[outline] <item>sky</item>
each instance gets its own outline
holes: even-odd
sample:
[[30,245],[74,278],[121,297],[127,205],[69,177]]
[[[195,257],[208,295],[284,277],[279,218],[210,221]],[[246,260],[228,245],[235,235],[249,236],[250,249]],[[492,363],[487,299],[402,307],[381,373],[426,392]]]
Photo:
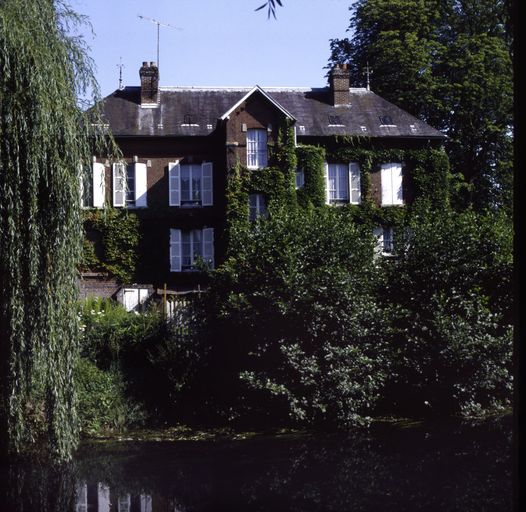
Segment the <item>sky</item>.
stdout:
[[276,9],[277,20],[267,20],[267,10],[254,12],[265,0],[111,0],[70,0],[71,7],[77,12],[89,16],[93,33],[86,27],[81,32],[91,50],[90,54],[95,63],[102,96],[106,96],[119,87],[119,62],[122,66],[123,86],[139,86],[139,69],[143,61],[157,61],[157,25],[152,21],[140,19],[139,15],[156,20],[171,27],[160,27],[160,48],[159,65],[161,86],[261,86],[322,87],[326,85],[325,70],[330,51],[329,39],[346,37],[350,18],[349,7],[353,0],[282,0],[284,7]]

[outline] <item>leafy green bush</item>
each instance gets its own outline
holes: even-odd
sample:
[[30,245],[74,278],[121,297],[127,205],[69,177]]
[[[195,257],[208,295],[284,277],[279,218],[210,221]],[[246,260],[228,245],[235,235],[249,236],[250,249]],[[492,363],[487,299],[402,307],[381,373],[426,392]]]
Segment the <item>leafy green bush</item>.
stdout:
[[158,335],[163,323],[160,313],[154,309],[149,310],[141,314],[127,312],[123,306],[109,299],[89,298],[80,305],[79,318],[83,334],[81,348],[81,354],[102,368],[108,368],[119,361],[120,353],[133,345],[141,344],[145,340],[154,338]]
[[244,403],[249,412],[260,410],[279,421],[284,421],[287,413],[295,421],[306,423],[332,423],[348,425],[364,422],[372,410],[386,376],[387,366],[384,317],[375,304],[374,292],[378,275],[377,268],[373,263],[373,236],[350,221],[348,210],[324,209],[284,214],[259,221],[252,227],[236,230],[233,255],[214,273],[209,300],[221,324],[218,328],[226,341],[216,344],[217,357],[215,361],[227,368],[225,382],[236,373],[245,385],[236,391],[234,409]]
[[509,405],[512,393],[512,370],[511,366],[512,338],[511,315],[512,240],[511,223],[501,214],[479,214],[469,211],[458,214],[450,211],[434,211],[424,207],[416,210],[410,225],[410,234],[405,243],[399,241],[399,260],[387,264],[388,284],[383,296],[394,314],[394,326],[398,333],[393,339],[393,347],[398,355],[390,386],[392,407],[404,407],[407,413],[460,413],[466,415],[478,415],[490,410]]
[[203,330],[203,315],[199,308],[198,302],[188,300],[176,307],[174,318],[168,321],[154,308],[140,314],[128,312],[120,305],[108,299],[91,298],[86,300],[80,307],[80,321],[83,332],[81,350],[82,356],[108,375],[118,375],[122,382],[121,392],[124,399],[132,404],[129,410],[135,411],[139,402],[145,413],[149,412],[150,420],[156,422],[175,417],[185,392],[194,385],[196,375],[207,351]]
[[76,377],[79,415],[81,430],[86,435],[97,435],[121,431],[130,426],[141,423],[144,419],[144,414],[140,406],[132,401],[126,394],[126,387],[121,374],[118,370],[102,370],[89,360],[81,358],[76,366]]

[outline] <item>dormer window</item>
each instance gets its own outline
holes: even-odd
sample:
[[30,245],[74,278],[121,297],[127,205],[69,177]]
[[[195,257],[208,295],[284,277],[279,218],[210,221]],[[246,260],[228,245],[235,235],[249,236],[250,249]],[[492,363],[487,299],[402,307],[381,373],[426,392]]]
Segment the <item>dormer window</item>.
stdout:
[[394,126],[394,124],[391,116],[385,115],[383,116],[379,116],[380,124],[380,125],[389,126]]
[[250,169],[257,169],[265,167],[268,165],[267,129],[247,129],[246,136],[247,167]]
[[341,119],[339,115],[329,115],[328,117],[329,125],[336,126],[341,126],[343,125]]

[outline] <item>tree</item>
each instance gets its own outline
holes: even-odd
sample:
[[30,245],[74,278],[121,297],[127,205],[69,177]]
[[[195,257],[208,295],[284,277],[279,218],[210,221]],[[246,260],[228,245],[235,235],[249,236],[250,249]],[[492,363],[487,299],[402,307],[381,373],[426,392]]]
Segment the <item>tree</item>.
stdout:
[[257,8],[256,7],[256,11],[262,10],[266,7],[267,9],[267,13],[269,19],[271,15],[272,16],[276,19],[276,13],[275,15],[276,7],[277,5],[282,7],[283,5],[281,0],[269,0]]
[[80,169],[91,161],[94,130],[79,107],[78,97],[89,89],[97,91],[91,63],[82,40],[69,34],[76,24],[84,21],[60,0],[4,0],[0,5],[0,368],[0,399],[1,445],[4,453],[18,454],[42,445],[58,459],[68,459],[77,443],[78,431],[73,371],[77,359],[76,272],[82,235],[80,212]]
[[511,207],[512,141],[512,61],[508,6],[504,0],[486,0],[482,2],[447,0],[360,0],[353,5],[349,30],[354,31],[351,38],[331,41],[330,64],[349,62],[351,71],[351,82],[357,85],[364,83],[364,69],[367,64],[374,70],[371,80],[374,91],[447,134],[446,148],[449,154],[453,171],[462,174],[473,189],[471,200],[480,208],[499,206]]
[[511,226],[503,213],[478,214],[470,210],[459,213],[446,210],[434,210],[418,204],[410,221],[406,241],[397,243],[399,259],[387,264],[387,288],[378,297],[385,300],[384,309],[392,309],[393,331],[399,333],[392,338],[393,353],[397,354],[391,381],[386,387],[399,412],[403,406],[413,414],[418,412],[472,415],[504,406],[509,406],[512,390],[512,320],[513,302],[511,294],[513,259]]
[[263,418],[283,424],[287,418],[302,424],[332,424],[347,426],[366,422],[381,389],[387,373],[386,319],[376,306],[374,292],[377,281],[377,268],[373,262],[373,238],[368,227],[355,225],[351,211],[321,208],[293,213],[278,212],[252,226],[242,227],[234,232],[232,256],[212,275],[210,303],[215,306],[215,317],[221,319],[222,340],[214,345],[213,361],[224,371],[218,379],[222,388],[230,375],[234,382],[229,393],[231,401],[235,391],[234,407],[244,404],[250,413],[264,414]]

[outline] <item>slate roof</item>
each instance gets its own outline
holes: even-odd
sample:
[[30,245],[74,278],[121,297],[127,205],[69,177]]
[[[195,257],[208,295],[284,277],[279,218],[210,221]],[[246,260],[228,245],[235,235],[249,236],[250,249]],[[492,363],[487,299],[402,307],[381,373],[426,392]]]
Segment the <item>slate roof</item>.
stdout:
[[[330,102],[330,88],[269,88],[265,87],[265,93],[296,119],[297,136],[358,135],[376,137],[412,137],[444,139],[445,135],[365,88],[350,88],[350,106],[332,106]],[[160,87],[160,101],[156,108],[140,106],[140,87],[127,87],[113,93],[103,100],[104,118],[115,136],[184,136],[193,135],[206,136],[213,132],[222,116],[247,94],[253,88]],[[392,123],[385,119],[379,118],[389,116]]]

